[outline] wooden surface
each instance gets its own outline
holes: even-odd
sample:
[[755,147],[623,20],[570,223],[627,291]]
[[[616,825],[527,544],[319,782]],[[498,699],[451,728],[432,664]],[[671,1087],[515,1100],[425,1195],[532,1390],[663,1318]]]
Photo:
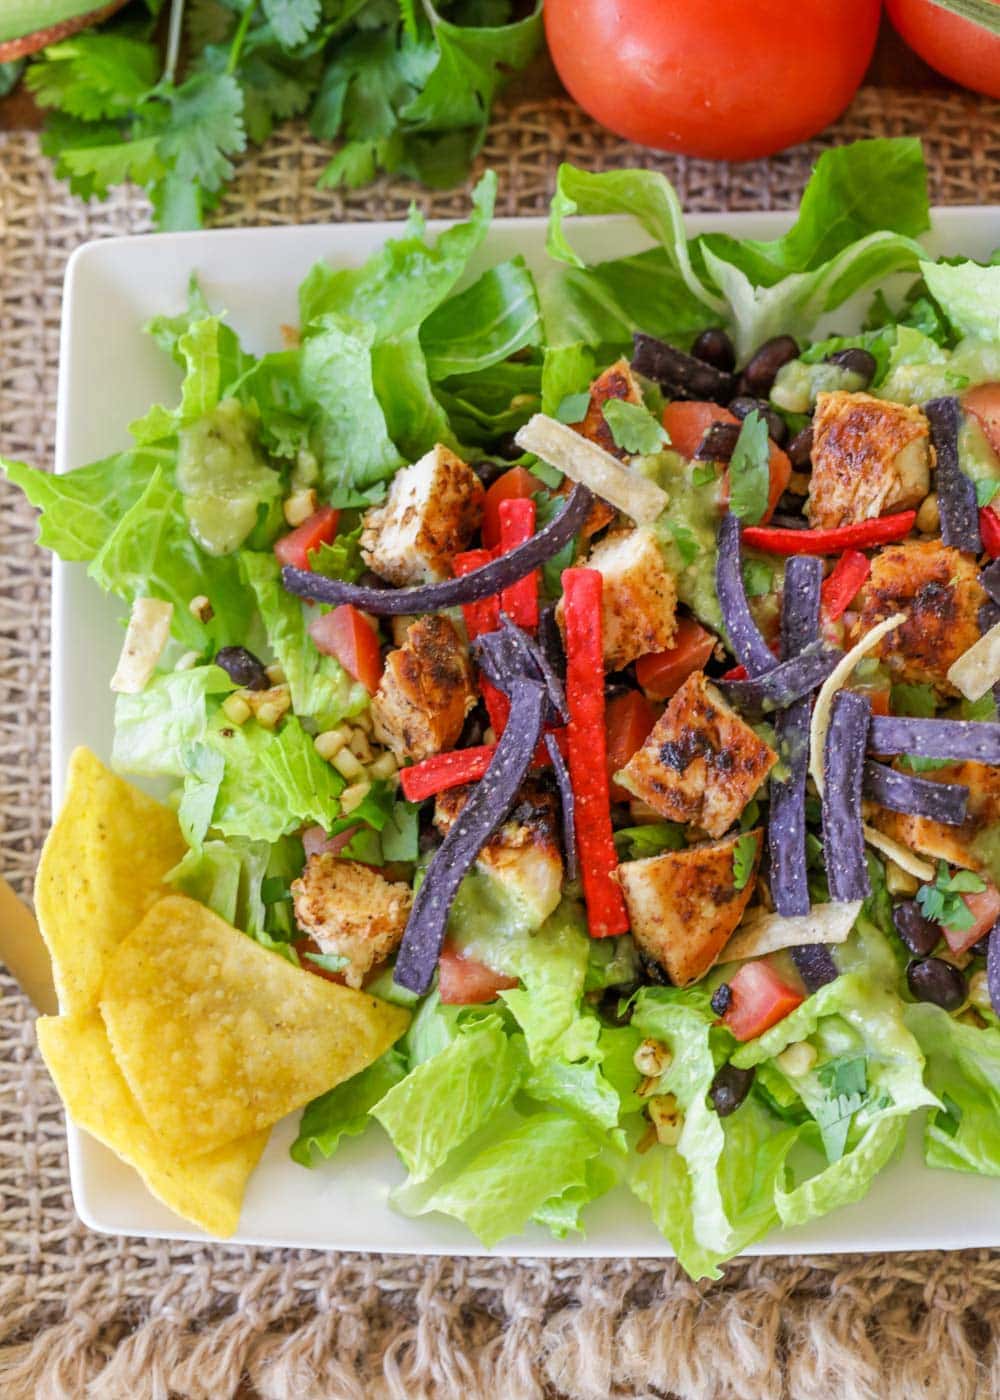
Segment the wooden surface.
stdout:
[[[878,42],[865,82],[875,86],[924,90],[955,89],[955,85],[932,69],[903,43],[884,16]],[[562,88],[548,55],[543,52],[527,72],[518,76],[507,91],[514,100],[519,97],[534,98],[561,94]],[[41,126],[44,116],[21,86],[0,102],[0,129],[35,129]]]

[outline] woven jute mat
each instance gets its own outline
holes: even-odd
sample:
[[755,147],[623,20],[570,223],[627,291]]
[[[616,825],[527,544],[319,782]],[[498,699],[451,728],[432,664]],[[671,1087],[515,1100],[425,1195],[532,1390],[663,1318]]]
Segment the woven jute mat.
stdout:
[[[270,1400],[452,1400],[522,1400],[545,1397],[602,1400],[609,1396],[821,1400],[956,1400],[1000,1394],[1000,1255],[986,1252],[736,1261],[720,1284],[693,1284],[665,1261],[493,1261],[262,1250],[102,1237],[77,1222],[70,1198],[62,1111],[35,1049],[32,1012],[12,981],[0,975],[0,1392],[4,1400],[159,1400],[263,1396]],[[544,213],[561,158],[597,170],[636,163],[665,169],[690,210],[777,208],[796,204],[816,154],[827,145],[870,135],[918,134],[924,139],[934,200],[944,203],[1000,202],[1000,103],[868,90],[824,138],[769,161],[732,167],[665,157],[623,143],[559,101],[507,109],[493,126],[480,162],[500,172],[500,214]],[[0,141],[0,452],[41,463],[51,460],[62,274],[68,254],[84,240],[148,229],[148,206],[136,192],[118,192],[106,203],[84,207],[53,180],[32,136],[14,135]],[[48,819],[49,567],[35,546],[33,514],[4,486],[0,554],[0,869],[27,894]],[[317,191],[314,184],[329,154],[292,129],[243,164],[217,222],[242,225],[403,217],[412,199],[433,216],[462,214],[468,190],[435,195],[397,182],[352,195]],[[932,1177],[925,1198],[913,1200],[913,1211],[934,1210]]]

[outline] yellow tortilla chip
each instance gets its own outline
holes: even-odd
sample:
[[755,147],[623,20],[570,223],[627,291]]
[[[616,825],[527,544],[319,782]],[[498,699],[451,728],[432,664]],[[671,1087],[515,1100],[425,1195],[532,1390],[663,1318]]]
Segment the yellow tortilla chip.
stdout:
[[38,920],[52,959],[54,978],[62,1013],[92,1010],[97,1007],[106,964],[113,952],[164,891],[163,877],[184,855],[186,848],[174,813],[111,772],[86,748],[76,748],[70,759],[66,799],[44,845],[36,878],[35,901]]
[[142,1113],[170,1151],[187,1159],[268,1126],[366,1067],[392,1045],[407,1027],[410,1013],[371,996],[314,976],[258,945],[196,901],[177,895],[161,899],[119,948],[107,968],[101,1005],[113,1052]]
[[191,1161],[175,1161],[144,1120],[113,1056],[104,1023],[97,1011],[66,1016],[40,1018],[37,1023],[38,1045],[68,1112],[75,1122],[137,1170],[150,1191],[170,1209],[212,1235],[225,1238],[236,1230],[246,1184],[266,1145],[268,1132],[263,1130]]

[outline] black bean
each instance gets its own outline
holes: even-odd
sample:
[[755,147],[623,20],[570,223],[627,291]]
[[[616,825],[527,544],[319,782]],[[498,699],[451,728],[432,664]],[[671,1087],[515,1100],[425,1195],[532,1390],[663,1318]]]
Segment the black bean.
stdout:
[[907,980],[910,991],[916,999],[937,1005],[948,1011],[954,1011],[965,1002],[967,996],[965,978],[961,970],[952,964],[936,957],[928,957],[911,961],[907,968]]
[[714,423],[705,433],[694,454],[695,461],[730,462],[741,431],[741,424]]
[[634,349],[631,365],[636,372],[659,384],[666,394],[673,399],[714,401],[723,404],[728,403],[735,391],[735,376],[681,351],[654,337],[639,333],[633,333]]
[[691,348],[691,352],[696,358],[725,372],[733,372],[736,361],[735,348],[728,334],[720,328],[711,328],[703,331],[696,338]]
[[778,445],[782,445],[787,436],[787,425],[781,415],[766,401],[749,395],[739,395],[731,401],[727,408],[743,421],[752,411],[756,411],[767,421],[769,437]]
[[618,1010],[621,1002],[628,999],[639,986],[638,982],[612,986],[605,989],[602,993],[598,1004],[598,1008],[602,1016],[613,1025],[618,1026],[627,1025],[631,1020],[633,1006],[630,1002],[623,1011]]
[[897,933],[909,951],[917,957],[924,957],[931,953],[942,937],[940,925],[925,918],[917,902],[911,899],[902,902],[893,909],[893,922]]
[[851,347],[834,352],[827,357],[827,362],[838,366],[859,376],[865,388],[873,381],[878,368],[876,358],[868,351],[859,347]]
[[673,983],[659,962],[643,952],[639,952],[639,961],[643,974],[648,981],[658,985],[669,986]]
[[767,397],[770,393],[779,370],[787,363],[799,356],[799,345],[790,335],[782,335],[770,339],[757,349],[745,367],[742,378],[745,382],[749,393],[759,397]]
[[723,982],[716,989],[711,998],[710,1003],[711,1008],[717,1015],[722,1016],[728,1009],[732,1000],[732,989],[728,983]]
[[796,433],[788,444],[786,451],[794,469],[799,471],[808,470],[811,466],[811,457],[813,446],[813,428],[809,426]]
[[[499,438],[496,445],[496,452],[498,456],[509,461],[516,459],[523,455],[523,449],[517,444],[513,433],[508,433]],[[479,475],[478,468],[479,464],[474,464],[474,469]]]
[[727,1117],[736,1111],[747,1097],[755,1076],[755,1068],[739,1069],[730,1064],[725,1064],[718,1070],[711,1083],[708,1094],[719,1117]]
[[245,648],[238,646],[229,646],[219,650],[215,658],[215,663],[223,669],[237,686],[254,691],[269,689],[270,683],[264,665],[255,655]]
[[[508,461],[484,458],[471,463],[472,469],[484,486],[489,486],[502,475],[510,469]],[[520,449],[510,439],[515,450],[512,455],[517,456],[521,455]],[[507,452],[500,452],[500,456],[507,457]]]

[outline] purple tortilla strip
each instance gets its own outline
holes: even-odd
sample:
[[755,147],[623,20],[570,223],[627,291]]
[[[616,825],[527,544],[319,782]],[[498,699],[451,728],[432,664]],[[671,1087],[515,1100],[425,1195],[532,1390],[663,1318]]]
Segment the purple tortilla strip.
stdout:
[[777,664],[764,675],[741,681],[718,681],[718,686],[730,702],[743,711],[761,715],[777,710],[781,710],[798,700],[808,696],[822,684],[844,654],[817,641],[810,644],[796,655]]
[[869,734],[869,745],[873,752],[888,755],[903,753],[958,762],[971,761],[995,765],[1000,764],[1000,723],[941,719],[927,719],[874,715],[872,719]]
[[718,554],[716,566],[716,586],[723,619],[731,648],[752,679],[774,669],[777,662],[753,619],[747,599],[741,565],[741,546],[742,524],[739,517],[728,511],[721,521],[718,538]]
[[991,1006],[996,1014],[1000,1016],[1000,920],[993,927],[988,936],[987,961],[987,984]]
[[980,573],[980,582],[995,604],[1000,605],[1000,559],[996,559]]
[[702,401],[707,400],[723,404],[729,403],[736,391],[736,376],[732,373],[721,370],[654,337],[637,331],[633,336],[634,347],[631,367],[638,373],[656,382],[669,393],[670,398]]
[[936,453],[935,487],[940,515],[942,539],[945,545],[976,554],[982,549],[975,484],[961,471],[958,444],[963,417],[958,398],[944,397],[929,401],[922,407],[930,425],[931,437]]
[[839,971],[829,948],[822,944],[792,946],[790,951],[798,971],[808,991],[812,993],[839,976]]
[[864,764],[863,785],[864,796],[891,810],[951,825],[961,825],[966,818],[969,790],[967,786],[934,781],[911,774],[900,772],[870,759]]
[[578,873],[578,857],[575,826],[575,797],[567,766],[554,735],[550,733],[545,735],[544,742],[552,764],[560,796],[564,851],[566,858],[566,875],[569,880],[576,880]]
[[824,793],[822,811],[824,853],[831,899],[840,902],[866,898],[871,892],[862,822],[862,791],[863,771],[871,708],[870,699],[856,692],[841,690],[834,696],[823,754]]
[[447,927],[450,909],[461,883],[486,842],[509,815],[531,763],[542,729],[542,718],[546,701],[543,686],[519,676],[511,687],[511,707],[508,722],[485,775],[473,788],[465,805],[438,848],[414,901],[393,974],[395,984],[421,995],[426,993],[433,979]]
[[[808,770],[811,699],[805,695],[777,716],[775,724],[778,750],[788,776],[771,779],[768,830],[772,895],[777,912],[786,917],[808,914],[810,907],[806,853],[805,791]],[[781,631],[782,658],[798,655],[818,638],[823,560],[805,555],[791,558],[786,567],[782,606]]]
[[500,617],[502,628],[513,637],[523,656],[527,667],[526,673],[532,678],[540,678],[546,689],[551,706],[562,723],[568,723],[569,715],[563,682],[550,662],[543,647],[512,621],[508,615],[501,610]]
[[594,498],[585,486],[577,484],[558,515],[523,544],[476,570],[444,582],[399,589],[369,587],[286,566],[282,570],[282,582],[286,590],[297,596],[335,605],[349,603],[361,610],[377,615],[403,615],[441,611],[446,608],[491,597],[533,572],[556,554],[578,533],[589,513]]
[[537,635],[538,644],[545,655],[550,667],[559,678],[564,680],[566,672],[566,660],[562,637],[556,618],[556,609],[553,604],[541,610]]

